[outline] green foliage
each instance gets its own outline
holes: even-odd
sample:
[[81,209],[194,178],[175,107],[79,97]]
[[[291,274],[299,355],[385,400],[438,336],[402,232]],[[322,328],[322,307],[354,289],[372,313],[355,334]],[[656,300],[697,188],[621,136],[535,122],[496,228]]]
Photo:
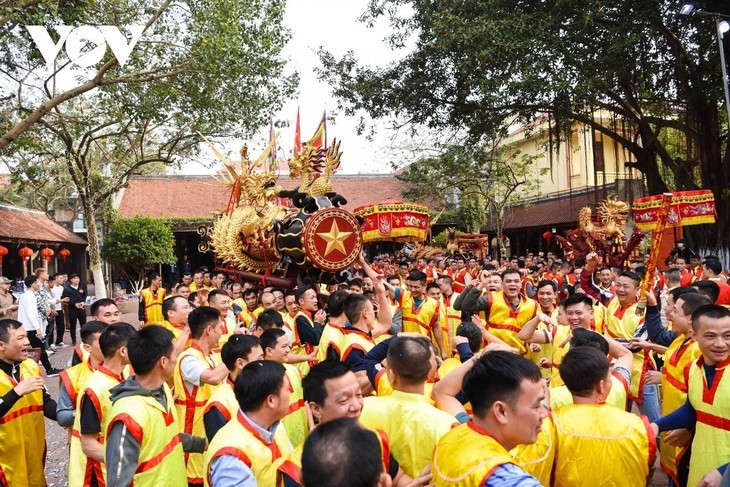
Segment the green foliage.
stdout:
[[112,225],[109,234],[105,237],[101,253],[102,257],[120,268],[124,273],[126,269],[131,269],[131,273],[126,273],[134,279],[143,280],[146,271],[152,266],[159,264],[173,264],[176,260],[173,250],[174,242],[174,236],[168,223],[162,220],[138,216],[130,219],[118,219]]
[[435,247],[442,248],[446,249],[448,242],[448,236],[446,231],[442,231],[442,232],[435,236],[432,240],[431,244]]
[[[508,124],[520,123],[527,126],[537,118],[549,114],[555,138],[562,135],[567,122],[579,121],[617,141],[632,155],[632,166],[644,173],[650,194],[661,193],[671,186],[677,189],[711,188],[716,195],[719,220],[723,227],[730,223],[730,201],[722,191],[730,185],[730,155],[723,102],[723,88],[713,16],[684,17],[676,15],[683,2],[671,0],[519,0],[442,0],[437,3],[412,0],[371,0],[363,19],[373,24],[387,17],[392,26],[391,46],[415,45],[401,60],[383,67],[364,66],[350,53],[339,58],[322,51],[322,77],[332,84],[347,113],[364,110],[373,118],[392,116],[411,124],[444,131],[463,130],[473,142],[491,138]],[[687,142],[679,158],[663,135],[671,129],[680,132]],[[702,245],[726,246],[730,241],[729,233],[713,231]],[[711,1],[701,5],[704,10],[730,15],[730,1]]]

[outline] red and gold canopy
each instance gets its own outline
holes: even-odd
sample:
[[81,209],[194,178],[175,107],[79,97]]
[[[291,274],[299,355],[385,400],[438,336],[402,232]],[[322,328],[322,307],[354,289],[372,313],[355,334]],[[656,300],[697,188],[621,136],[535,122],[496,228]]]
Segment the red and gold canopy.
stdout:
[[365,219],[361,227],[364,242],[387,241],[410,242],[422,242],[426,240],[429,227],[429,217],[428,208],[423,204],[404,202],[390,198],[381,203],[356,208],[354,213]]
[[[681,191],[673,192],[666,227],[673,227],[710,223],[714,223],[716,217],[714,196],[711,190],[694,190],[692,191]],[[632,209],[636,227],[644,231],[653,230],[659,220],[662,203],[662,194],[636,199],[632,205]]]

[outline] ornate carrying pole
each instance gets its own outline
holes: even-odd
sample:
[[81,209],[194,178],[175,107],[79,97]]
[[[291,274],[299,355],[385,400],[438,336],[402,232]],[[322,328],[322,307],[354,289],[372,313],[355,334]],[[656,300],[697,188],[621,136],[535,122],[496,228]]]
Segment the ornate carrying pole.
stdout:
[[658,216],[656,225],[652,232],[652,242],[649,261],[647,265],[646,273],[641,283],[639,293],[639,303],[636,309],[636,315],[643,316],[645,312],[645,304],[646,294],[649,290],[653,281],[653,276],[656,269],[659,253],[664,231],[666,227],[670,208],[672,200],[672,193],[663,193],[662,197],[661,206],[658,212]]

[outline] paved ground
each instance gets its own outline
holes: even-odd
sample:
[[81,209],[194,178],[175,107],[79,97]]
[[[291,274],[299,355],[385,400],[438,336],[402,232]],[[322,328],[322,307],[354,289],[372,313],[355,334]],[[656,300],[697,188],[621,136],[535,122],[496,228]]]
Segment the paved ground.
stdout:
[[[49,487],[68,487],[68,436],[65,429],[59,427],[57,423],[46,419],[47,450],[46,473],[47,482]],[[60,348],[50,359],[53,366],[59,368],[65,368],[71,357],[72,349],[70,346],[66,348]],[[650,487],[664,487],[668,485],[665,474],[661,470],[657,461],[654,475]],[[59,382],[56,378],[52,378],[46,382],[51,397],[58,398]],[[135,314],[123,314],[122,320],[136,325],[138,322]],[[70,345],[70,339],[67,334],[64,341]]]

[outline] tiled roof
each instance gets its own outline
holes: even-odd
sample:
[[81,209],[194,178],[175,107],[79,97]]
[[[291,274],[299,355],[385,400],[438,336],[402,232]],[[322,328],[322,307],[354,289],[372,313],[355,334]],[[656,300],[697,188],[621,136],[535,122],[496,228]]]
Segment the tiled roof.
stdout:
[[[134,176],[124,190],[117,208],[121,216],[127,218],[137,215],[155,217],[163,216],[175,218],[209,218],[214,212],[223,210],[228,202],[230,190],[224,182],[212,176],[176,176]],[[332,178],[334,190],[345,197],[348,202],[345,208],[352,210],[360,206],[381,202],[389,198],[402,199],[401,192],[404,184],[391,175],[336,175]],[[292,189],[297,186],[299,180],[292,180],[287,177],[281,177],[278,182],[284,189]]]
[[0,205],[0,240],[24,243],[64,243],[82,245],[87,245],[86,241],[55,222],[42,212],[6,205]]

